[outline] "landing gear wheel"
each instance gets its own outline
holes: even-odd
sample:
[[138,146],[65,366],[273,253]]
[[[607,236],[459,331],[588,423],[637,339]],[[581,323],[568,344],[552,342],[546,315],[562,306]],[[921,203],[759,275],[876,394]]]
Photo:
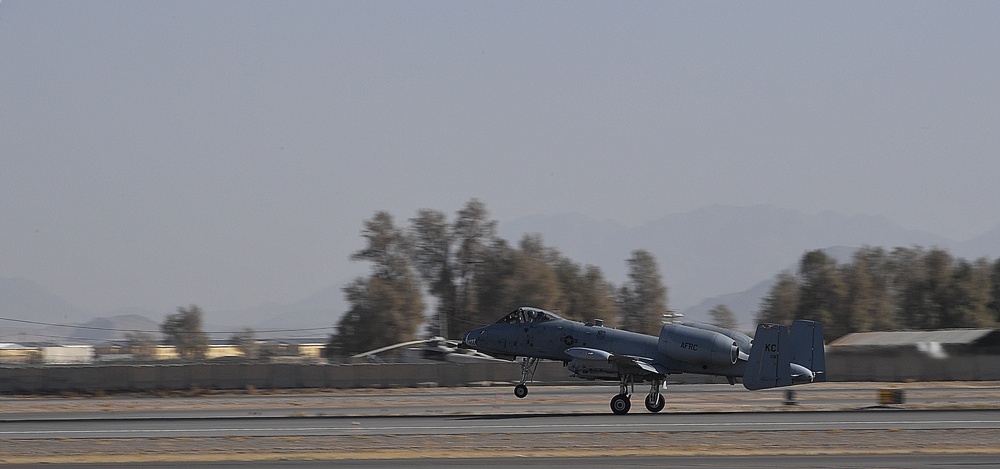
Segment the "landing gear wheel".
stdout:
[[518,398],[524,398],[528,395],[528,390],[527,386],[523,384],[520,384],[515,386],[514,391],[514,395]]
[[613,397],[610,404],[612,410],[615,414],[619,415],[623,415],[628,413],[631,406],[630,401],[628,396],[624,394],[620,394]]
[[650,398],[653,396],[647,396],[645,399],[645,405],[647,409],[651,412],[655,413],[659,412],[664,408],[665,404],[665,400],[662,394],[656,394],[655,402]]

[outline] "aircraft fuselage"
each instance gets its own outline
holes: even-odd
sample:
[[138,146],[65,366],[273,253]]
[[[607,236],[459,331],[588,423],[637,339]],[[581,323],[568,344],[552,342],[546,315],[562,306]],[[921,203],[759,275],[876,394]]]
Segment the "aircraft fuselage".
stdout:
[[[681,324],[667,325],[659,337],[607,327],[593,323],[584,323],[568,320],[555,316],[542,320],[501,322],[467,332],[464,339],[466,345],[489,354],[511,358],[518,357],[531,357],[565,362],[572,365],[576,359],[566,351],[575,348],[594,349],[620,356],[642,357],[662,370],[663,374],[676,373],[697,373],[739,377],[743,375],[745,361],[736,360],[727,349],[721,363],[690,362],[664,354],[672,349],[688,352],[688,356],[701,358],[697,352],[710,350],[716,342],[722,341],[722,347],[730,347],[736,344],[732,339],[717,332],[708,331]],[[618,380],[617,374],[607,367],[608,373],[588,373],[593,367],[570,367],[580,378]],[[737,351],[748,353],[749,349]],[[745,343],[749,347],[749,337]]]
[[585,323],[567,320],[553,313],[535,308],[521,307],[493,324],[467,332],[463,338],[465,346],[496,356],[513,360],[522,356],[520,382],[514,388],[515,397],[523,398],[529,393],[525,384],[540,359],[562,361],[575,377],[592,380],[618,380],[620,393],[611,399],[611,410],[617,414],[627,413],[631,406],[629,384],[644,381],[652,383],[643,404],[653,413],[664,409],[664,399],[658,390],[668,374],[687,373],[726,376],[732,385],[740,377],[747,389],[755,390],[825,380],[825,360],[822,337],[822,325],[812,321],[796,320],[791,327],[769,324],[757,325],[757,345],[745,334],[705,324],[665,324],[657,336],[604,327],[601,322]]

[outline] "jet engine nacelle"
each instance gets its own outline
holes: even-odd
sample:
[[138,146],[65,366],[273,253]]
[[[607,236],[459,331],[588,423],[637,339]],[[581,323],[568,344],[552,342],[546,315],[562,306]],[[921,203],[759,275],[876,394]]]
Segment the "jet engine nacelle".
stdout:
[[714,366],[725,366],[735,364],[739,356],[739,349],[737,343],[731,338],[721,333],[679,324],[665,324],[661,330],[658,343],[658,351],[674,359],[694,364]]

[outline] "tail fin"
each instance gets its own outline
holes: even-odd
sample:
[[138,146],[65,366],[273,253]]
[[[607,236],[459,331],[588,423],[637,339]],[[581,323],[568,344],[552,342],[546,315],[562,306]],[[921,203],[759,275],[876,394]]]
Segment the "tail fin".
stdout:
[[792,354],[790,359],[791,363],[799,365],[812,373],[811,382],[826,382],[825,350],[823,338],[823,327],[821,323],[807,320],[795,320],[791,326],[790,333],[791,350]]
[[797,320],[789,327],[771,324],[758,325],[744,373],[743,383],[746,388],[752,390],[786,386],[826,380],[825,369],[825,360],[822,325],[814,321]]
[[748,361],[744,373],[743,383],[745,388],[753,390],[791,385],[790,360],[789,354],[778,353],[788,341],[787,327],[773,324],[760,324],[757,328],[752,344]]

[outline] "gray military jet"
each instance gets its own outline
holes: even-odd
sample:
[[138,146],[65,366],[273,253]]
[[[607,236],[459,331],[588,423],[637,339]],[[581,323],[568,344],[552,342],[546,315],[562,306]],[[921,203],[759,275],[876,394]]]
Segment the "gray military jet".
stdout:
[[825,381],[825,360],[822,324],[798,319],[790,326],[759,324],[753,339],[742,333],[701,323],[668,323],[663,326],[658,337],[606,327],[598,320],[588,323],[572,321],[538,308],[521,307],[493,324],[467,332],[462,339],[465,346],[501,358],[513,360],[521,357],[521,379],[514,389],[515,396],[522,399],[529,393],[526,384],[541,359],[562,361],[575,377],[591,380],[618,380],[621,390],[609,403],[614,414],[627,414],[631,407],[629,390],[637,382],[651,382],[645,401],[645,407],[652,412],[660,412],[666,403],[659,390],[668,374],[690,373],[724,376],[734,385],[739,378],[747,389],[753,390]]

